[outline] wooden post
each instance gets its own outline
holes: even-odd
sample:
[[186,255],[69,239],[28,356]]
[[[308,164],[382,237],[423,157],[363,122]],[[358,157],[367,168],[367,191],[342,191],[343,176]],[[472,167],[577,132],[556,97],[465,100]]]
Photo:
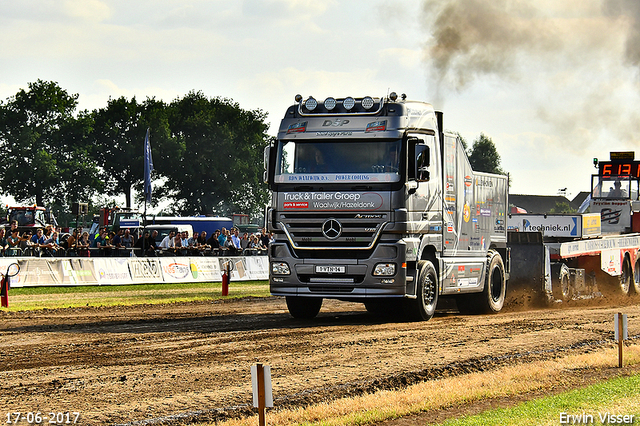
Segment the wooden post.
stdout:
[[618,340],[619,358],[619,368],[623,368],[623,345],[624,335],[623,314],[618,312],[617,317]]
[[258,406],[259,422],[259,426],[266,426],[265,411],[265,392],[264,373],[264,369],[262,363],[257,363],[257,378]]

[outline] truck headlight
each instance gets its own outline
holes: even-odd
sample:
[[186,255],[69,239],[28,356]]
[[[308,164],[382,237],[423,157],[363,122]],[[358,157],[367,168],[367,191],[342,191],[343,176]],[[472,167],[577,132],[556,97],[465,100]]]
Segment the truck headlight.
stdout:
[[290,275],[290,268],[288,264],[284,262],[273,262],[271,265],[271,270],[273,274],[280,275]]
[[373,273],[374,276],[390,276],[395,275],[396,271],[396,265],[392,263],[380,263],[375,265]]

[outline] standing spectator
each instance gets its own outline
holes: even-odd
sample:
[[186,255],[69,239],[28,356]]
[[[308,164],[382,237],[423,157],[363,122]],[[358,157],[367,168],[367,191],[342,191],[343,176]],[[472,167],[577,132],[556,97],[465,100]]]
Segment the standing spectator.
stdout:
[[247,232],[245,232],[240,240],[240,246],[243,251],[249,248],[250,240]]
[[5,250],[6,250],[8,246],[8,242],[6,237],[5,236],[5,230],[4,228],[0,228],[0,256],[4,256],[5,254]]
[[124,231],[121,227],[114,236],[111,242],[112,245],[117,248],[121,248],[125,246],[122,243],[122,239],[124,232]]
[[260,239],[262,244],[262,245],[265,249],[268,248],[270,242],[270,238],[266,231],[266,228],[262,228],[261,232],[262,231]]
[[158,235],[158,231],[157,230],[153,230],[149,239],[149,247],[153,249],[155,251],[157,248],[158,244],[156,239]]
[[233,244],[235,248],[238,253],[242,250],[241,243],[239,236],[239,232],[238,228],[234,228],[233,231],[231,238],[233,242]]
[[17,222],[13,220],[12,224],[13,226],[13,222],[16,222],[16,228],[11,230],[11,235],[7,238],[8,248],[6,251],[7,255],[11,256],[20,255],[20,246],[21,238],[19,235],[17,228]]
[[227,232],[226,228],[222,227],[221,231],[218,237],[219,246],[220,248],[225,247],[225,245],[227,237]]

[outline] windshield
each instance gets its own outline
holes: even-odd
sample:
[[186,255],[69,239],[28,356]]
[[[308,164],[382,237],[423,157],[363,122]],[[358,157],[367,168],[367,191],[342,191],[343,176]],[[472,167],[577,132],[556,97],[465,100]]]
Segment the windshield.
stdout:
[[592,178],[592,198],[621,199],[630,199],[634,200],[638,199],[638,181],[633,181],[627,176],[608,176],[606,177],[595,175]]
[[280,183],[295,182],[395,182],[400,181],[400,173],[401,167],[400,158],[401,140],[381,141],[327,140],[319,141],[280,141],[278,146],[278,156],[275,174],[275,181]]

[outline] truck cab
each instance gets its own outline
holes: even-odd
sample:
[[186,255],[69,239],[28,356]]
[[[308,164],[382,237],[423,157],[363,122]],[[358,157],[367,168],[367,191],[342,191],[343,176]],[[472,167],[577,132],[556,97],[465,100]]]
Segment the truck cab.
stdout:
[[319,312],[323,298],[362,301],[371,312],[408,312],[413,319],[429,319],[435,311],[439,295],[458,295],[459,305],[472,309],[481,305],[497,312],[501,309],[506,289],[506,216],[507,190],[506,177],[472,171],[458,136],[442,131],[442,115],[427,103],[407,100],[393,93],[385,98],[328,98],[320,102],[311,97],[304,100],[299,95],[283,117],[276,142],[265,150],[265,179],[272,193],[272,202],[267,212],[267,223],[276,240],[269,246],[271,294],[285,296],[290,313],[295,317],[312,318]]

